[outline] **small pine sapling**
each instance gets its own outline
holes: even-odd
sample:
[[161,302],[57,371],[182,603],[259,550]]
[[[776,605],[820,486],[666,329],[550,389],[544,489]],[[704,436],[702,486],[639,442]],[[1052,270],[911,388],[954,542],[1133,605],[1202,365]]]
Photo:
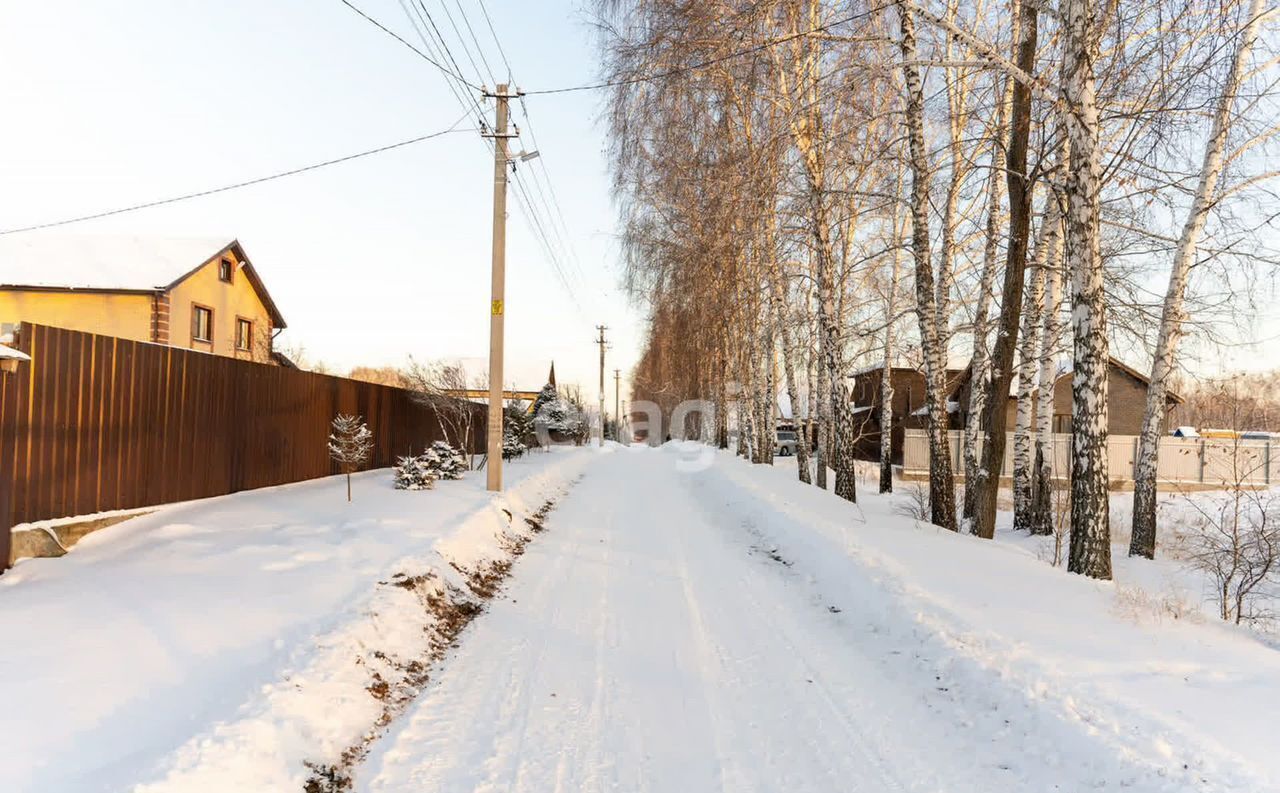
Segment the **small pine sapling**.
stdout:
[[456,480],[461,479],[464,473],[468,468],[468,463],[463,453],[450,445],[447,441],[437,441],[432,444],[430,451],[434,452],[438,460],[436,469],[442,480]]
[[346,475],[348,503],[352,501],[351,486],[351,474],[369,461],[372,454],[374,443],[372,434],[362,417],[339,414],[332,422],[332,431],[329,437],[329,452],[331,457]]
[[515,459],[524,455],[527,449],[526,445],[520,437],[518,437],[511,427],[507,427],[504,431],[502,447],[502,458],[507,461]]
[[402,490],[416,491],[433,489],[435,481],[440,477],[431,467],[424,456],[416,456],[400,457],[393,471],[393,485],[395,489]]

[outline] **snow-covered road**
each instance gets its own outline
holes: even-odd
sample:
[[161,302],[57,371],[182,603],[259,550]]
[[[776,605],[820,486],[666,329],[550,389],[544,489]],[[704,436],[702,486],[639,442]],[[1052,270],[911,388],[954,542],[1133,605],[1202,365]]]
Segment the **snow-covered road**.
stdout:
[[883,614],[866,615],[816,598],[807,571],[761,541],[748,504],[726,504],[709,488],[717,473],[683,473],[669,449],[624,451],[601,458],[548,521],[549,531],[530,547],[504,597],[474,626],[429,691],[376,747],[356,776],[358,789],[368,791],[791,791],[973,791],[1079,789],[1054,787],[1041,763],[1002,764],[1001,754],[1019,755],[1025,746],[988,747],[1011,736],[956,730],[944,683],[904,670],[900,638],[881,638],[877,626]]
[[[559,449],[512,463],[508,491],[494,497],[475,474],[426,494],[392,490],[386,471],[360,476],[354,505],[337,478],[172,506],[92,535],[61,560],[26,560],[0,580],[0,701],[2,791],[201,793],[298,791],[327,767],[365,793],[437,791],[760,791],[926,791],[932,793],[1121,790],[1149,793],[1280,793],[1280,760],[1269,725],[1280,706],[1280,647],[1243,629],[1133,606],[1132,593],[1155,585],[1159,567],[1117,564],[1117,582],[1097,582],[1050,567],[1027,537],[995,543],[942,530],[903,514],[912,496],[862,493],[856,506],[796,480],[794,467],[754,465],[699,444],[675,442],[661,447]],[[524,548],[504,589],[440,658],[430,593],[467,590],[472,575]],[[433,664],[426,686],[398,678],[421,662]],[[543,533],[525,520],[555,503]]]

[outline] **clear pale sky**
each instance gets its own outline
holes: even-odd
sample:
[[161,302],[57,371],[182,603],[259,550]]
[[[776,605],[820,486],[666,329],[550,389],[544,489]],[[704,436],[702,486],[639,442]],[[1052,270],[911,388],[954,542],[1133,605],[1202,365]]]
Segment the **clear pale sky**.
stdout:
[[[69,4],[2,1],[4,23],[0,30],[0,228],[20,227],[241,181],[442,130],[464,114],[438,71],[335,0],[294,0],[209,2],[138,0]],[[409,354],[421,359],[463,359],[477,375],[487,361],[493,161],[476,132],[459,132],[385,154],[229,193],[35,234],[233,235],[242,241],[290,325],[284,339],[341,371],[356,365],[401,364]],[[577,382],[595,399],[598,362],[594,325],[610,325],[608,403],[612,411],[612,368],[629,371],[638,344],[638,319],[617,290],[618,256],[598,92],[527,98],[532,125],[580,263],[569,297],[513,200],[509,208],[506,382],[536,390],[553,358],[561,382]],[[580,84],[598,77],[595,44],[580,2],[486,0],[519,87],[530,89]],[[440,4],[445,1],[471,45],[454,1],[461,2],[499,80],[505,70],[476,0],[427,0],[428,7],[465,71],[471,71]],[[417,45],[414,30],[397,0],[352,0]],[[535,148],[527,134],[515,148]]]

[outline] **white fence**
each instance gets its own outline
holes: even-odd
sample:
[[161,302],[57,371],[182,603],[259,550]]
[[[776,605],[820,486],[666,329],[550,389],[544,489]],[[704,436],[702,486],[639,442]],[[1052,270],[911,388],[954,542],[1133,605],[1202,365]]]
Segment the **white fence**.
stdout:
[[[1280,442],[1264,440],[1241,440],[1163,437],[1160,444],[1157,476],[1160,481],[1218,487],[1236,483],[1252,485],[1280,485]],[[1112,482],[1131,482],[1138,448],[1138,436],[1114,435],[1109,437],[1109,469]],[[905,430],[903,451],[903,475],[927,475],[929,468],[928,436],[924,430]],[[1055,434],[1053,445],[1053,476],[1065,480],[1068,476],[1071,435]],[[953,470],[962,477],[961,430],[950,430],[949,435]],[[1011,432],[1006,443],[1002,475],[1011,477],[1014,439]],[[980,450],[984,436],[979,437]]]

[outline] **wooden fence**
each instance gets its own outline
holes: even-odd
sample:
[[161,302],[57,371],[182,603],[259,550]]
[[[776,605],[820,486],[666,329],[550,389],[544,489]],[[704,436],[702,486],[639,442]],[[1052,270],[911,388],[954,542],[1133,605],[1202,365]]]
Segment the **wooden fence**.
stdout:
[[[1157,478],[1161,482],[1219,488],[1238,483],[1252,487],[1280,484],[1280,443],[1264,440],[1234,440],[1164,437],[1161,441],[1158,456]],[[1109,468],[1112,483],[1120,485],[1132,482],[1139,437],[1130,435],[1113,435],[1108,438]],[[914,476],[927,475],[929,466],[928,436],[924,430],[906,430],[903,447],[904,475]],[[1070,434],[1054,434],[1053,470],[1055,478],[1065,480],[1069,474]],[[962,477],[961,430],[951,430],[949,439],[953,470]],[[1002,476],[1012,476],[1013,439],[1010,435],[1006,445]]]
[[[388,467],[396,457],[446,437],[435,410],[418,402],[406,390],[169,347],[23,323],[15,346],[32,357],[15,374],[0,377],[0,571],[9,561],[10,527],[19,523],[190,500],[326,476],[337,472],[327,453],[328,426],[337,412],[364,415],[377,443],[369,467]],[[469,451],[481,452],[485,434],[485,407],[467,402],[461,408],[474,411]]]

